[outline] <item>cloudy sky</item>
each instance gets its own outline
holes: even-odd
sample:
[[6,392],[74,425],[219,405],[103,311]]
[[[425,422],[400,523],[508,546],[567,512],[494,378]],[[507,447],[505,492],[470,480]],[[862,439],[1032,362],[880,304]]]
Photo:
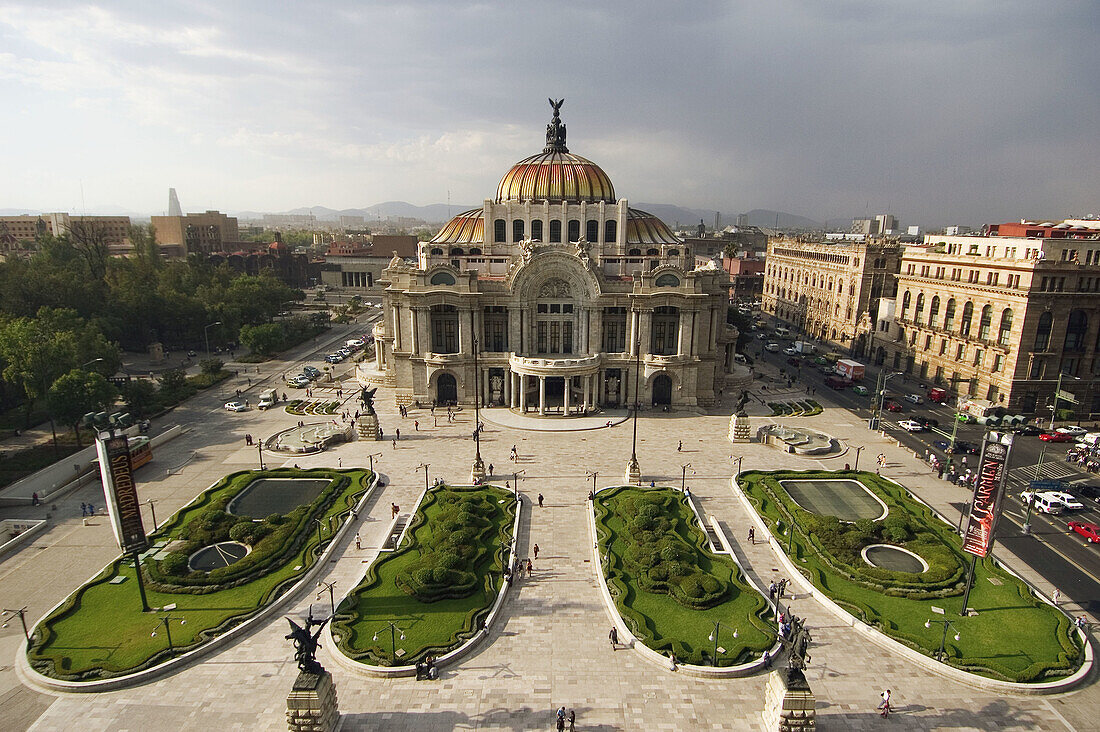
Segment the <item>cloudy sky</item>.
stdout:
[[454,0],[311,2],[209,2],[7,3],[0,0],[0,123],[4,135],[0,209],[165,211],[168,186],[176,187],[186,210],[284,210],[299,206],[360,207],[384,201],[479,203],[513,162],[541,150],[550,113],[546,98],[564,98],[570,150],[600,163],[622,197],[730,212],[769,207],[824,220],[891,211],[908,224],[980,223],[1100,213],[1100,76],[1095,43],[1100,3],[1050,0],[833,0],[670,3],[664,0],[465,3]]

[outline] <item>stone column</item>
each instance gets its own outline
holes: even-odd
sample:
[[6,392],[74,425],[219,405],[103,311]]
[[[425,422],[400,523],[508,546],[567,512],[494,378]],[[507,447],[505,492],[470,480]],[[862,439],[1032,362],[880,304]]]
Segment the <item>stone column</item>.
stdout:
[[393,351],[400,351],[402,347],[401,344],[401,328],[400,313],[401,305],[395,304],[393,308],[393,320],[394,334]]
[[287,699],[286,717],[288,728],[291,732],[303,732],[307,731],[330,732],[338,728],[340,720],[336,688],[330,673],[323,670],[320,674],[300,672]]
[[417,320],[419,325],[419,339],[420,348],[424,354],[432,352],[431,330],[430,325],[431,317],[431,313],[430,309],[422,309]]
[[375,344],[375,354],[376,366],[379,371],[383,371],[383,354],[385,346],[385,339],[376,339]]
[[689,334],[690,330],[689,326],[692,313],[680,309],[678,324],[678,335],[677,354],[682,356],[685,355],[690,355],[690,338]]
[[410,308],[412,325],[411,330],[411,355],[415,357],[419,355],[420,344],[419,337],[419,320],[423,317],[419,308]]
[[638,314],[639,322],[639,337],[641,345],[641,353],[644,355],[650,353],[651,349],[651,338],[653,311],[649,309]]
[[538,412],[540,416],[545,414],[545,399],[546,395],[545,380],[545,376],[539,376],[539,403]]
[[526,392],[525,383],[526,377],[523,373],[518,374],[519,398],[520,409],[522,413],[526,413]]
[[629,325],[629,355],[632,357],[636,356],[636,344],[638,340],[638,317],[639,315],[637,311],[631,310],[630,312]]
[[564,377],[564,389],[563,393],[564,397],[563,406],[563,412],[565,416],[568,416],[570,412],[570,396],[572,376],[568,375]]
[[505,403],[510,409],[514,407],[513,397],[514,393],[513,388],[513,383],[514,375],[510,370],[506,369],[505,390],[505,396],[504,394]]

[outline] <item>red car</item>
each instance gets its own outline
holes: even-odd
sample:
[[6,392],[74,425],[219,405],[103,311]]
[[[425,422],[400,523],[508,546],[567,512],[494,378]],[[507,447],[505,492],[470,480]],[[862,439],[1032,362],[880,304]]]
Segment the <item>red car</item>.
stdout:
[[900,413],[904,410],[901,405],[896,402],[892,401],[887,401],[884,406],[887,411]]
[[1055,432],[1045,432],[1039,435],[1039,440],[1050,442],[1074,442],[1077,438],[1068,434]]
[[1071,521],[1067,523],[1068,528],[1086,538],[1089,543],[1100,543],[1100,527],[1093,523],[1083,522]]

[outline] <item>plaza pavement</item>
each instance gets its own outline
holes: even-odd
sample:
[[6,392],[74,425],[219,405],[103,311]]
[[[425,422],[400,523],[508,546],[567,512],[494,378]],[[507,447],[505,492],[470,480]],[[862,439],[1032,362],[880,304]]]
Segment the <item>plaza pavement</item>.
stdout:
[[[581,432],[524,430],[522,418],[489,416],[482,442],[482,457],[494,464],[501,484],[513,468],[526,472],[519,489],[527,505],[518,539],[521,558],[533,543],[541,545],[533,579],[520,580],[486,642],[434,682],[364,678],[342,669],[323,649],[320,658],[335,676],[345,730],[553,729],[553,710],[562,705],[577,710],[578,730],[760,730],[765,676],[713,681],[688,677],[648,663],[630,650],[612,651],[606,637],[610,624],[597,587],[586,524],[587,470],[597,470],[599,486],[620,484],[631,446],[631,423]],[[11,666],[21,638],[17,622],[0,632],[0,728],[42,730],[284,730],[285,698],[297,673],[281,618],[184,670],[148,685],[102,694],[49,695],[21,685]],[[1072,693],[1049,697],[1002,697],[945,680],[867,641],[797,590],[792,605],[813,630],[812,660],[806,675],[818,698],[819,729],[1095,730],[1100,697],[1093,682]],[[708,413],[643,413],[639,421],[638,455],[645,481],[679,485],[682,464],[691,462],[688,484],[706,512],[717,516],[735,539],[740,560],[764,584],[783,575],[767,542],[746,543],[749,516],[730,488],[731,454],[744,457],[742,469],[835,468],[854,456],[818,460],[786,455],[759,444],[731,445],[727,439],[729,407]],[[412,410],[408,419],[399,419],[390,391],[381,389],[377,401],[384,431],[402,430],[401,442],[353,442],[323,454],[279,460],[269,454],[267,464],[366,466],[368,453],[381,452],[375,466],[388,482],[359,516],[363,550],[356,551],[352,532],[326,575],[341,596],[359,580],[385,536],[391,501],[409,511],[423,486],[422,462],[430,463],[429,477],[466,483],[473,454],[471,409],[436,427],[427,410]],[[175,413],[180,420],[200,418],[204,425],[165,445],[139,476],[141,497],[157,499],[157,518],[162,520],[228,471],[256,467],[256,449],[244,447],[244,433],[266,436],[298,419],[279,410],[226,415],[217,399],[193,400]],[[56,522],[30,546],[0,561],[0,593],[5,607],[27,605],[34,620],[117,554],[105,519],[81,526],[78,504],[96,494],[88,487],[48,506]],[[865,447],[860,463],[869,468],[880,451],[890,458],[885,474],[894,477],[945,514],[955,517],[961,489],[935,479],[910,452],[870,431],[849,412],[835,408],[799,421]],[[887,722],[874,711],[880,690],[892,688],[896,712]],[[303,612],[309,603],[328,604],[308,590],[289,603],[284,614]],[[507,458],[514,443],[520,456],[514,467]],[[1040,579],[998,551],[1044,589]],[[533,498],[542,492],[546,506],[540,509]]]

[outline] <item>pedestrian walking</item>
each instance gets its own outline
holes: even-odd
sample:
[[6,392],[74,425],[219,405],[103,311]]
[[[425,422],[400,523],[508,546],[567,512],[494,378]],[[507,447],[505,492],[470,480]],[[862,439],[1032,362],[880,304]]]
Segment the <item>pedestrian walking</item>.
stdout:
[[494,466],[491,462],[488,466],[488,470],[490,476],[494,474]]
[[338,457],[338,467],[341,468],[342,468],[342,457]]
[[396,440],[400,440],[400,429],[398,428],[396,429],[395,430],[395,436]]
[[392,447],[395,451],[396,449],[396,439],[394,439],[390,442],[392,442]]
[[682,440],[681,440],[679,441],[678,442],[678,446],[677,450],[678,452],[682,452]]
[[1061,596],[1060,592],[1056,587],[1052,592],[1052,600],[1055,605],[1059,604]]
[[755,527],[749,527],[748,534],[748,539],[751,544],[755,545]]
[[533,562],[529,557],[526,562],[527,573],[529,577],[533,576]]
[[777,589],[777,585],[774,581],[769,584],[768,588],[769,594],[769,599],[774,602],[776,598]]
[[82,517],[86,517],[87,515],[87,504],[83,502],[81,503]]
[[41,501],[38,496],[37,492],[32,492],[32,506],[37,506],[41,504]]
[[355,538],[355,542],[356,548],[357,550],[361,550],[361,537],[359,533],[356,533]]
[[400,511],[400,507],[395,503],[391,503],[391,519],[396,517]]
[[558,710],[556,718],[556,728],[559,732],[563,732],[565,729],[566,720],[565,722],[565,708],[563,707]]
[[539,493],[538,496],[538,503],[540,508],[543,507],[544,503],[544,498],[543,494]]
[[534,558],[537,559],[538,557],[539,549],[540,549],[537,543],[533,545],[533,550]]
[[419,431],[419,422],[418,420],[414,420],[414,427],[415,431]]
[[617,626],[612,626],[609,633],[609,639],[613,650],[617,650],[618,641]]
[[575,710],[571,709],[568,714],[567,721],[568,719],[568,728],[569,732],[575,732],[575,727],[576,717]]
[[878,707],[881,712],[881,716],[885,718],[889,715],[890,708],[891,690],[888,689],[881,693],[881,701]]

